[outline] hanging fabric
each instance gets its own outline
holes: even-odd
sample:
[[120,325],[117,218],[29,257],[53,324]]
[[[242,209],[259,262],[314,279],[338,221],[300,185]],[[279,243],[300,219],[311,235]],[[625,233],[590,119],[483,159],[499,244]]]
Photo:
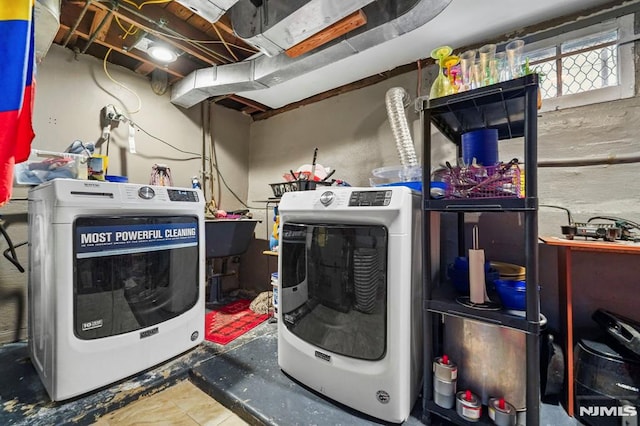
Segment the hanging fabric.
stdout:
[[4,205],[11,197],[14,165],[24,161],[29,157],[33,136],[32,121],[33,103],[35,88],[34,74],[35,62],[33,12],[33,0],[0,0],[0,70],[0,138],[0,206]]

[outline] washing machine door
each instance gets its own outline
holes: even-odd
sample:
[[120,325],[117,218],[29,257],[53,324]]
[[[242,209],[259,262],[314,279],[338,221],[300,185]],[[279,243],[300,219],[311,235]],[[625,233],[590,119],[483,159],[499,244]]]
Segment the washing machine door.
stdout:
[[138,216],[106,217],[78,217],[73,224],[74,240],[74,252],[73,303],[75,334],[79,339],[88,340],[118,335],[152,326],[176,317],[192,308],[197,303],[199,292],[198,231],[198,219],[194,216]]
[[386,350],[387,292],[387,265],[388,231],[384,226],[367,225],[306,224],[305,223],[283,223],[282,234],[280,283],[281,287],[280,301],[283,321],[289,331],[303,340],[330,352],[364,360],[376,360],[384,357]]

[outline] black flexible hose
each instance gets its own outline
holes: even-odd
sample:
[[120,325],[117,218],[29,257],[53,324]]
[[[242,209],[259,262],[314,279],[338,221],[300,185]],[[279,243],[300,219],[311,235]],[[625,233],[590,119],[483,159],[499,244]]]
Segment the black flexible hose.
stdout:
[[541,204],[538,206],[543,207],[554,208],[558,209],[563,210],[567,213],[569,225],[573,225],[573,219],[570,210],[564,207],[553,205]]
[[25,270],[18,260],[17,255],[14,249],[23,245],[27,244],[27,242],[23,242],[17,245],[14,245],[4,226],[4,221],[0,220],[0,231],[6,240],[9,246],[3,253],[4,257],[10,261],[22,274]]

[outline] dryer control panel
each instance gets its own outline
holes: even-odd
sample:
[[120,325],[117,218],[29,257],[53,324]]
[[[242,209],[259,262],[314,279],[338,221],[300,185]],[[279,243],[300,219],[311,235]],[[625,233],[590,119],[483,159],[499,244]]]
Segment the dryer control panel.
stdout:
[[356,191],[352,192],[349,201],[349,206],[361,207],[362,206],[386,206],[390,204],[392,194],[392,190],[385,190],[383,191]]

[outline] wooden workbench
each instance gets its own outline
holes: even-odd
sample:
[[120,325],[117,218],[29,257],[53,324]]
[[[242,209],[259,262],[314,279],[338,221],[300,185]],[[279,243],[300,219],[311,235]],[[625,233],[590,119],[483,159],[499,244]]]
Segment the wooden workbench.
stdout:
[[600,253],[629,254],[640,254],[640,243],[621,241],[610,242],[597,240],[588,240],[578,237],[574,240],[558,237],[539,237],[545,244],[558,247],[558,284],[561,301],[560,306],[565,308],[563,314],[565,325],[566,362],[567,376],[567,411],[570,416],[574,417],[575,407],[574,382],[574,348],[573,315],[572,253],[576,251]]

